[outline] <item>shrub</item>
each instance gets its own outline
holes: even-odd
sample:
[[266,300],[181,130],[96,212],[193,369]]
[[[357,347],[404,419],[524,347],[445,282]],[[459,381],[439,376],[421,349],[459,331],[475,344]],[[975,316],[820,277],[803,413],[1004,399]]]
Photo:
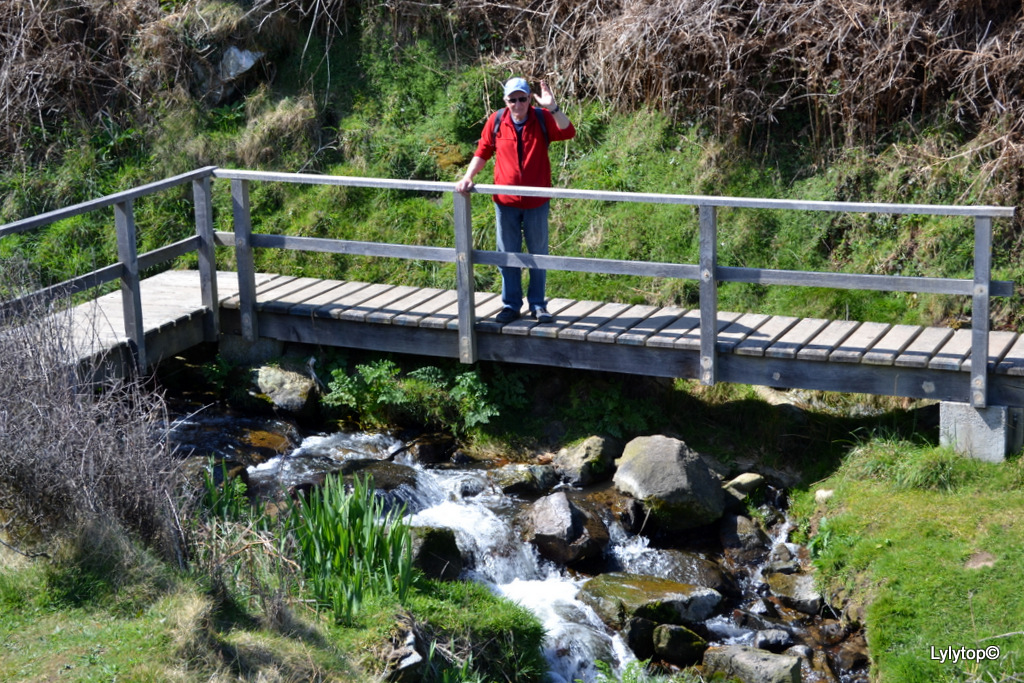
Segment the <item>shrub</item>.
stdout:
[[368,426],[382,428],[413,423],[430,427],[448,429],[457,435],[464,436],[472,429],[486,423],[498,413],[498,408],[489,398],[487,387],[476,370],[459,373],[440,369],[434,366],[424,366],[404,374],[396,363],[386,358],[356,366],[354,374],[350,375],[340,369],[333,372],[329,386],[330,392],[323,399],[328,406],[348,408],[358,413],[360,422]]
[[[139,379],[101,379],[99,360],[75,365],[96,342],[73,335],[71,310],[56,304],[0,316],[0,363],[4,377],[0,390],[0,506],[9,513],[8,527],[17,543],[28,544],[35,539],[54,539],[63,532],[91,526],[96,520],[121,527],[129,535],[151,545],[166,559],[182,563],[184,558],[174,496],[177,471],[166,444],[158,436],[167,414],[161,396],[148,391]],[[7,282],[0,283],[0,291],[16,294],[29,290],[31,281],[17,264],[7,263],[0,271]]]

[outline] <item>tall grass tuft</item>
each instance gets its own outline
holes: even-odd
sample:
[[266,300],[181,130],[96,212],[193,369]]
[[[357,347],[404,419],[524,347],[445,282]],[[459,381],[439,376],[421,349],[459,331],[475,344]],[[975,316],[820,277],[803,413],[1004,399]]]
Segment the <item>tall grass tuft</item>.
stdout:
[[401,602],[405,600],[414,578],[409,525],[403,520],[404,506],[386,511],[384,501],[375,495],[371,479],[354,478],[351,491],[347,491],[344,479],[332,476],[306,498],[299,498],[292,511],[293,531],[297,541],[300,561],[310,581],[314,594],[321,605],[332,610],[337,623],[352,625],[365,600],[373,596],[393,595]]

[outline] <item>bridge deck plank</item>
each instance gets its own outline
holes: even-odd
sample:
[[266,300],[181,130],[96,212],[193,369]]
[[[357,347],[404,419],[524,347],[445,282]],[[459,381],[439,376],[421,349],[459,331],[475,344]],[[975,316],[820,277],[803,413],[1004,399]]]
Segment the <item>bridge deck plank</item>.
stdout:
[[832,320],[822,330],[797,351],[797,358],[803,360],[827,361],[832,351],[856,330],[860,323],[856,321],[842,320]]
[[339,315],[340,319],[358,322],[366,322],[367,316],[381,309],[388,309],[396,302],[415,292],[417,287],[403,285],[392,287],[372,297],[361,302],[357,305],[342,311]]
[[860,325],[851,335],[837,346],[828,356],[828,360],[832,362],[858,363],[868,350],[872,348],[874,344],[888,332],[892,326],[890,324],[873,322],[865,322]]
[[398,316],[413,313],[432,300],[439,296],[443,290],[432,288],[414,288],[409,293],[372,312],[366,316],[365,321],[370,323],[389,324]]
[[266,293],[258,293],[257,309],[262,311],[287,313],[293,306],[313,297],[322,291],[325,281],[314,278],[298,277],[279,281],[278,286]]
[[1012,376],[1024,376],[1024,335],[1019,335],[1016,340],[1000,362],[997,367],[997,373]]
[[[1016,333],[1007,331],[992,331],[989,336],[989,350],[987,362],[988,371],[994,371],[1011,348],[1018,336]],[[968,372],[972,369],[972,363],[969,353],[961,365],[961,370]]]
[[[673,348],[696,351],[700,350],[700,329],[698,320],[698,326],[689,329],[678,338],[673,345]],[[717,315],[716,333],[720,333],[724,329],[742,316],[738,313],[720,311]]]
[[330,318],[330,309],[324,307],[332,305],[342,297],[365,288],[367,283],[348,281],[324,280],[324,286],[304,300],[295,304],[288,309],[289,314],[298,316]]
[[899,324],[893,326],[863,355],[861,362],[865,364],[888,366],[894,365],[896,358],[902,355],[923,329],[919,326]]
[[830,322],[825,319],[805,318],[800,320],[788,331],[774,343],[765,350],[765,356],[773,358],[796,358],[798,352],[802,348]]
[[742,315],[734,321],[723,328],[719,333],[716,340],[718,351],[728,353],[756,332],[758,328],[767,322],[772,316],[751,313]]
[[927,327],[922,328],[905,349],[894,358],[893,365],[899,367],[912,367],[921,368],[928,367],[929,362],[942,346],[954,334],[951,329]]
[[699,311],[690,311],[674,306],[657,309],[618,336],[615,343],[634,346],[644,346],[647,340],[675,321],[692,313],[699,318]]
[[587,341],[601,343],[614,343],[623,334],[634,329],[643,323],[654,313],[661,309],[655,306],[645,305],[633,305],[614,318],[606,322],[591,332],[586,337]]
[[971,351],[972,334],[970,329],[958,329],[953,334],[928,362],[927,366],[931,369],[956,371],[961,369],[961,365]]
[[457,292],[453,290],[443,290],[440,294],[417,305],[414,310],[410,310],[395,316],[391,321],[393,325],[418,327],[422,320],[444,309],[453,303],[457,304]]
[[558,337],[560,332],[579,320],[586,317],[602,305],[602,302],[585,300],[571,303],[555,314],[553,323],[533,326],[530,330],[530,336],[554,339]]
[[738,355],[761,357],[765,355],[765,350],[773,344],[799,321],[798,317],[784,316],[772,316],[769,320],[755,330],[737,345],[732,352]]
[[581,341],[586,340],[589,334],[604,325],[609,319],[613,319],[628,309],[630,305],[619,303],[606,303],[586,315],[568,324],[558,332],[558,339],[569,339]]
[[677,340],[681,339],[686,333],[700,325],[700,311],[695,309],[687,311],[649,337],[645,345],[658,348],[672,348]]
[[[501,327],[496,321],[491,322],[492,326],[500,327],[500,332],[507,335],[524,336],[530,335],[532,329],[538,325],[537,321],[533,318],[527,315],[520,318]],[[575,300],[560,298],[555,298],[548,301],[547,305],[547,309],[556,319],[569,307],[576,303]]]

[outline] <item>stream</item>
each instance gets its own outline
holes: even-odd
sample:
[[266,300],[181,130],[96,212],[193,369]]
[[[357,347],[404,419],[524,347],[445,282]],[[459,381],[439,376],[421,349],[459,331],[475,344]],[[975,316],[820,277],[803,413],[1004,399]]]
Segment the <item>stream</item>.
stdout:
[[[410,525],[452,530],[463,558],[462,578],[479,582],[532,611],[546,628],[545,654],[550,667],[549,682],[597,681],[596,660],[610,662],[619,672],[636,658],[622,632],[609,627],[580,596],[585,582],[601,572],[620,572],[673,579],[688,564],[712,577],[723,598],[711,614],[693,627],[710,645],[748,645],[801,657],[801,681],[853,683],[867,681],[868,664],[863,634],[842,624],[837,613],[823,603],[813,615],[778,604],[766,582],[766,566],[776,571],[795,571],[808,564],[807,550],[789,541],[792,525],[784,514],[785,493],[773,489],[759,512],[767,531],[756,548],[725,548],[714,528],[676,539],[671,542],[630,531],[614,514],[603,515],[609,539],[600,562],[583,570],[561,566],[542,556],[534,545],[523,540],[521,522],[523,510],[546,492],[570,489],[556,481],[547,490],[525,491],[508,486],[501,470],[524,467],[507,463],[470,461],[424,464],[409,445],[387,434],[347,433],[306,434],[287,420],[235,416],[208,409],[174,421],[170,438],[179,453],[214,458],[245,468],[251,492],[270,497],[276,492],[311,485],[357,461],[369,473],[391,502],[405,505]],[[606,483],[573,494],[606,496],[610,485]],[[677,668],[670,662],[660,662],[668,671]]]

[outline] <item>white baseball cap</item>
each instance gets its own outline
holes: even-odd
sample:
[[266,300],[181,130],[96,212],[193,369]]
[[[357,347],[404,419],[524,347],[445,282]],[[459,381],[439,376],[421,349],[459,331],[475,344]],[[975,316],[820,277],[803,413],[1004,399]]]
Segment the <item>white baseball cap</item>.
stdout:
[[532,92],[528,83],[524,78],[518,77],[514,77],[507,81],[504,86],[504,96],[506,97],[515,92],[520,91],[529,94]]

